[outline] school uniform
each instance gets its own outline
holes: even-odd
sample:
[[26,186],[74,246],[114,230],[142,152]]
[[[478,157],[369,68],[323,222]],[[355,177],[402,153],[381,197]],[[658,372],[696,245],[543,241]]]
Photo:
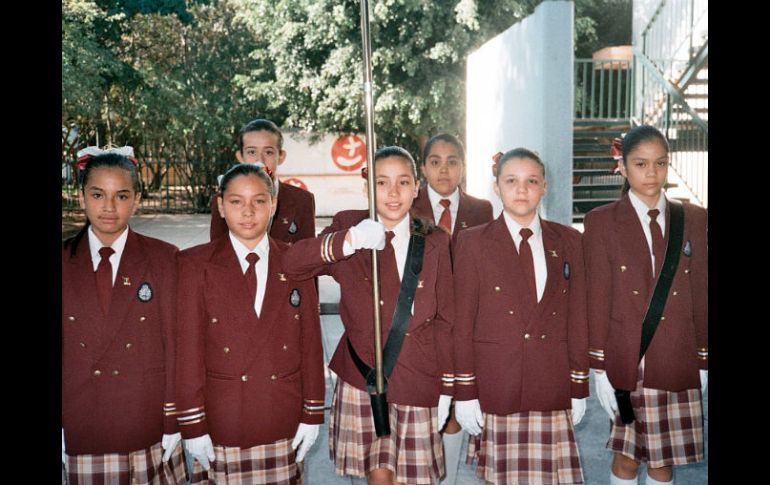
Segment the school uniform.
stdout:
[[[282,183],[276,178],[275,182],[277,190],[277,207],[269,233],[272,238],[288,243],[293,243],[302,239],[315,237],[315,205],[313,193],[289,184]],[[210,204],[211,213],[210,236],[211,241],[225,235],[229,232],[224,218],[219,213],[216,193],[212,198]]]
[[177,248],[165,242],[135,233],[129,227],[111,246],[112,288],[107,291],[109,304],[105,315],[98,295],[96,271],[102,258],[99,252],[102,245],[90,227],[78,236],[78,243],[73,251],[74,238],[64,241],[62,249],[62,423],[66,445],[66,466],[69,483],[147,483],[180,484],[186,480],[181,444],[176,449],[169,464],[162,462],[161,436],[175,433],[179,430],[172,414],[175,410],[174,398],[176,265]]
[[[703,460],[703,419],[700,391],[699,369],[708,369],[708,291],[707,212],[702,208],[684,202],[684,233],[680,257],[660,322],[641,363],[638,359],[643,321],[658,276],[652,251],[649,208],[631,192],[616,202],[593,210],[586,215],[584,243],[588,280],[589,351],[591,367],[605,370],[613,388],[630,390],[636,419],[632,424],[623,425],[618,418],[613,424],[608,448],[654,468]],[[662,194],[656,207],[660,212],[656,219],[667,245],[670,222],[670,205]]]
[[[451,216],[451,223],[452,245],[456,244],[458,235],[462,230],[492,221],[493,217],[493,211],[491,203],[487,200],[476,198],[464,192],[459,187],[448,198],[450,202],[448,209]],[[444,198],[434,190],[427,183],[421,187],[413,205],[412,214],[431,220],[438,224],[445,208],[440,202]]]
[[582,472],[571,419],[571,400],[588,397],[588,329],[586,320],[584,267],[580,233],[571,228],[536,217],[528,228],[533,232],[527,243],[531,249],[537,300],[529,299],[525,267],[520,260],[522,241],[521,226],[503,212],[495,221],[466,230],[459,236],[455,251],[456,318],[454,332],[455,356],[455,399],[459,401],[478,399],[486,421],[480,439],[471,441],[469,459],[478,454],[477,476],[493,483],[583,483]]
[[195,462],[192,483],[300,483],[302,476],[290,444],[300,423],[322,424],[324,410],[324,377],[317,294],[312,281],[299,282],[288,276],[280,259],[288,244],[264,237],[253,251],[260,257],[253,270],[257,278],[256,295],[250,294],[247,278],[249,250],[229,232],[226,236],[181,252],[179,256],[179,331],[177,360],[177,420],[184,439],[210,434],[216,457],[208,474]]
[[[437,408],[440,394],[453,395],[452,347],[453,295],[449,254],[449,236],[439,229],[426,236],[422,270],[419,275],[412,313],[397,362],[389,380],[387,395],[389,404],[391,435],[379,439],[375,436],[365,381],[352,359],[348,349],[348,340],[361,360],[370,367],[374,366],[371,259],[371,250],[354,251],[344,241],[348,229],[369,216],[367,210],[348,210],[336,214],[331,224],[318,237],[297,242],[286,254],[284,261],[287,272],[300,278],[309,278],[322,274],[331,275],[341,286],[340,316],[346,329],[328,367],[338,375],[332,407],[330,429],[330,446],[337,473],[361,476],[379,467],[393,470],[397,483],[430,484],[443,474],[443,457],[440,438],[436,424]],[[378,255],[381,297],[380,303],[383,343],[389,333],[400,287],[413,219],[406,217],[393,230],[394,237]]]

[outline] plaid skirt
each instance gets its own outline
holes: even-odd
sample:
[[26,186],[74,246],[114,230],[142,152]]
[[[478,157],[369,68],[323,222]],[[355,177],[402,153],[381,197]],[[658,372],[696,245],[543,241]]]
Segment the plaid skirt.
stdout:
[[485,414],[483,431],[479,437],[470,436],[466,463],[471,464],[475,458],[479,458],[476,475],[487,482],[497,484],[584,484],[580,459],[569,409],[545,412],[533,411],[504,415]]
[[178,444],[168,463],[162,461],[163,450],[160,441],[149,448],[125,453],[66,455],[66,473],[68,485],[117,484],[124,484],[137,485],[141,484],[164,485],[181,485],[186,483],[187,477],[182,445]]
[[704,460],[704,420],[700,389],[692,389],[676,392],[644,388],[642,384],[644,367],[642,362],[639,368],[637,385],[635,390],[631,392],[631,400],[636,420],[628,425],[624,425],[618,416],[612,424],[607,448],[639,462],[646,462],[648,467],[653,468],[699,462]]
[[267,485],[279,484],[298,485],[302,483],[303,464],[295,462],[295,453],[291,446],[292,439],[283,439],[270,444],[254,446],[250,448],[228,447],[214,444],[215,460],[210,463],[210,469],[206,472],[197,460],[194,462],[191,481],[191,485],[197,484],[238,485],[250,485],[254,484]]
[[437,428],[437,407],[427,408],[389,403],[390,435],[378,438],[375,431],[369,395],[365,392],[338,379],[335,388],[330,416],[329,438],[331,459],[335,462],[336,474],[363,477],[368,473],[379,468],[391,470],[397,483],[420,484],[432,484],[444,474],[444,461],[442,441]]

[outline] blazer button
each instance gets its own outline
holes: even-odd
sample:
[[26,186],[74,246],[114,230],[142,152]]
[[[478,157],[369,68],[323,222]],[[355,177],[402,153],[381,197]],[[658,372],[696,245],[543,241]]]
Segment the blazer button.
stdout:
[[673,291],[672,296],[677,296],[678,294],[678,292],[677,291]]
[[380,300],[380,305],[383,306],[384,305],[384,301],[382,300]]
[[557,314],[556,310],[555,312],[554,310],[552,313],[553,316],[556,316]]
[[690,273],[690,269],[688,268],[689,269],[685,269],[684,272],[685,274],[689,274]]
[[514,312],[513,310],[509,310],[508,312],[511,316],[512,314],[513,316]]
[[101,375],[101,371],[97,369],[93,373],[94,376],[99,376]]
[[112,373],[113,376],[117,376],[119,375],[119,371],[117,370],[113,370]]
[[566,294],[567,293],[567,289],[563,289],[563,294]]
[[71,321],[75,321],[75,317],[73,316],[68,316],[68,320]]
[[663,321],[665,320],[665,316],[661,316],[660,320]]
[[248,381],[248,375],[242,375],[241,378],[242,381],[244,382]]
[[219,321],[218,320],[217,318],[211,318],[211,321],[209,321],[213,324],[215,324]]
[[140,322],[144,322],[146,319],[146,317],[144,316],[140,316],[139,319]]
[[79,344],[82,348],[86,348],[87,347],[85,343],[84,342],[80,342]]
[[541,340],[545,340],[546,339],[546,335],[544,334],[542,335],[541,336]]
[[301,318],[300,314],[295,314],[294,317],[295,320],[300,320]]
[[494,289],[494,291],[498,292],[502,291],[501,290],[499,286],[495,286]]
[[276,380],[277,378],[278,377],[274,374],[272,375],[271,376],[271,380]]
[[431,318],[427,318],[426,321],[426,322],[430,322],[431,320]]
[[230,348],[228,347],[224,347],[223,351],[225,352],[223,353],[228,353],[230,352]]
[[126,343],[125,346],[126,349],[130,349],[132,347],[132,343]]
[[637,290],[632,290],[632,294],[635,295],[639,295],[639,291]]
[[530,334],[526,333],[524,336],[525,339],[529,340],[530,338]]
[[621,265],[620,268],[621,272],[625,272],[627,269],[628,268],[624,265]]
[[288,346],[284,344],[282,347],[282,350],[286,351],[288,348]]

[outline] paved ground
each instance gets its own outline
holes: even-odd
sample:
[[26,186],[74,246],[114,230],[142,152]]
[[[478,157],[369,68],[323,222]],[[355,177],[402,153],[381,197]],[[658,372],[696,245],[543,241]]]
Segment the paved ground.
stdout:
[[[609,432],[609,420],[594,396],[593,377],[591,383],[591,396],[588,400],[586,416],[575,429],[585,477],[586,485],[608,485],[611,454],[605,447]],[[168,241],[181,248],[185,248],[208,241],[209,214],[165,215],[138,215],[132,219],[131,227],[138,232]],[[318,439],[306,458],[305,485],[342,485],[361,484],[365,482],[335,475],[333,463],[329,460],[328,447],[328,414],[333,386],[333,376],[327,369],[326,420]],[[675,484],[680,485],[707,485],[708,455],[708,389],[704,397],[704,410],[706,417],[706,459],[704,463],[675,467]],[[323,315],[322,325],[325,360],[328,363],[342,333],[342,323],[337,315]],[[339,287],[330,277],[323,277],[319,280],[321,303],[335,302],[339,301]],[[474,467],[461,462],[457,485],[484,484],[474,476]],[[318,230],[329,224],[329,219],[318,218]],[[643,477],[647,474],[642,470],[639,477]],[[639,484],[645,483],[644,478],[640,478]],[[467,444],[463,449],[464,456]]]

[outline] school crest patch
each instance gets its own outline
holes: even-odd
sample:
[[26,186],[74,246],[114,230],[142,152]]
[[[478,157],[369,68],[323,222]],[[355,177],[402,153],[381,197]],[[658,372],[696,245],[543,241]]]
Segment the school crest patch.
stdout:
[[683,249],[684,256],[691,257],[692,253],[692,248],[691,241],[689,240],[687,240]]
[[143,282],[139,287],[137,293],[138,299],[143,302],[149,302],[153,297],[153,290],[151,286],[148,282]]
[[563,274],[565,279],[569,281],[571,273],[571,268],[569,262],[564,262],[563,270]]
[[293,220],[290,226],[289,225],[288,232],[291,234],[295,234],[298,230],[298,228],[295,222]]
[[289,299],[290,304],[294,307],[299,307],[301,302],[300,293],[298,289],[294,288],[291,292]]

